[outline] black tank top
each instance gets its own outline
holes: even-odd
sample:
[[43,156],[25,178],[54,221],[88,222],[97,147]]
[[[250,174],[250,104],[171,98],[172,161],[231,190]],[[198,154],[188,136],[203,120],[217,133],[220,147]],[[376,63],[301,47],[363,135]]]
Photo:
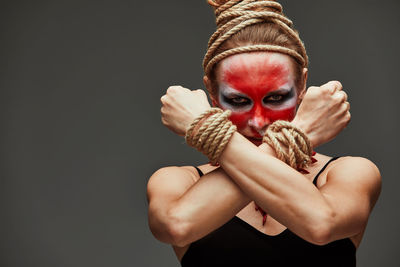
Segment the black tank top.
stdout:
[[[275,236],[269,236],[259,231],[236,216],[224,225],[202,238],[192,243],[184,255],[181,261],[182,267],[242,266],[247,267],[263,266],[268,267],[304,266],[311,267],[316,266],[333,267],[352,267],[356,266],[356,249],[353,243],[349,238],[338,240],[322,246],[312,244],[299,237],[288,229]],[[318,177],[331,161],[338,159],[336,158],[329,160],[316,176],[313,182],[315,185]],[[200,169],[196,168],[202,177],[203,174]]]

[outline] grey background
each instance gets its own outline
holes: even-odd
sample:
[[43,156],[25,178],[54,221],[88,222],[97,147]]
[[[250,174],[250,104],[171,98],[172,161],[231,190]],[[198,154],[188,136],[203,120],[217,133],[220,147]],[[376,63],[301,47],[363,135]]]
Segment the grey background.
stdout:
[[[179,266],[170,246],[154,240],[147,226],[146,184],[149,176],[158,168],[169,165],[193,165],[205,162],[205,158],[160,124],[159,99],[168,86],[178,84],[192,89],[203,88],[201,62],[209,36],[214,30],[214,16],[205,0],[131,1],[114,0],[92,1],[83,0],[55,1],[2,1],[0,5],[0,148],[0,266]],[[347,129],[333,141],[317,151],[331,155],[357,155],[369,158],[379,166],[383,177],[383,191],[372,215],[362,244],[357,253],[359,266],[399,266],[400,224],[398,204],[400,200],[398,167],[399,61],[399,2],[394,0],[332,1],[287,1],[282,1],[287,15],[294,21],[306,45],[311,59],[309,85],[319,85],[333,79],[341,80],[352,104],[352,121]]]

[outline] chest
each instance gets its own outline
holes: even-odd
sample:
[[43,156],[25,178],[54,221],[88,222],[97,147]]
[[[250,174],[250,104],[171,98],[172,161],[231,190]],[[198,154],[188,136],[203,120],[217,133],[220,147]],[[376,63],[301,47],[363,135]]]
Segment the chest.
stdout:
[[[267,235],[259,231],[237,216],[235,216],[223,226],[197,241],[191,244],[181,261],[182,266],[275,266],[355,266],[355,251],[354,247],[348,239],[340,240],[336,241],[324,246],[318,246],[307,242],[294,234],[290,231],[286,229],[274,236]],[[341,255],[341,257],[333,257],[333,255]],[[330,259],[328,263],[326,259]]]

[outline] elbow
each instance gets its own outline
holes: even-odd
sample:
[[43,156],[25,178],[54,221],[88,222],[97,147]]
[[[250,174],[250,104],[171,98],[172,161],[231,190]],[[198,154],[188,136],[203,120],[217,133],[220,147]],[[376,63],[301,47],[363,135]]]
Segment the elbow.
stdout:
[[168,225],[166,230],[168,235],[169,241],[168,243],[175,246],[182,247],[186,246],[190,244],[189,237],[189,232],[187,224],[180,222],[176,222]]
[[154,218],[153,220],[149,218],[150,225],[150,229],[153,234],[155,238],[162,242],[173,245],[174,246],[183,247],[190,244],[188,236],[191,231],[189,229],[189,224],[178,217],[171,211],[168,211],[162,219],[158,219]]
[[167,216],[168,220],[166,225],[166,229],[169,239],[169,243],[175,246],[182,247],[186,246],[186,245],[190,244],[189,237],[189,236],[191,232],[190,228],[190,224],[180,216],[178,212],[173,208],[167,212]]
[[329,211],[322,215],[319,221],[315,223],[310,227],[308,231],[309,233],[309,237],[307,241],[308,241],[313,244],[322,246],[327,244],[333,241],[333,229],[335,214],[333,211]]

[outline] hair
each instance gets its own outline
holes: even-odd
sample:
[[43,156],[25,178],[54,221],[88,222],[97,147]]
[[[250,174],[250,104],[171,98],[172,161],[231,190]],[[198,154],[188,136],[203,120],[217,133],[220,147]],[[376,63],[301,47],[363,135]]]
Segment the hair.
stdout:
[[216,96],[217,90],[216,71],[219,61],[230,55],[247,52],[264,51],[279,52],[291,56],[294,63],[296,76],[295,81],[298,88],[303,88],[303,68],[308,67],[308,58],[303,43],[300,39],[297,31],[292,26],[292,22],[284,16],[281,5],[275,1],[239,0],[208,0],[208,3],[214,8],[217,19],[217,30],[210,39],[207,53],[204,59],[203,66],[205,71],[205,75],[210,79],[212,88],[209,92],[212,96]]

